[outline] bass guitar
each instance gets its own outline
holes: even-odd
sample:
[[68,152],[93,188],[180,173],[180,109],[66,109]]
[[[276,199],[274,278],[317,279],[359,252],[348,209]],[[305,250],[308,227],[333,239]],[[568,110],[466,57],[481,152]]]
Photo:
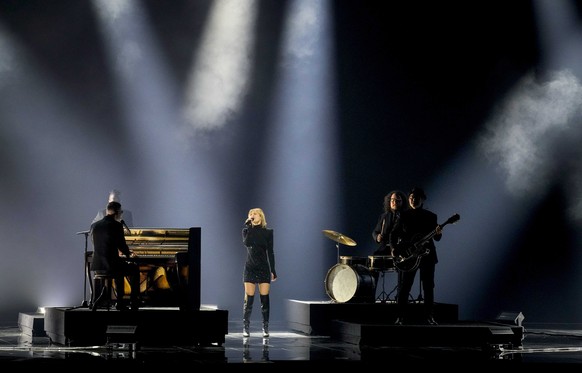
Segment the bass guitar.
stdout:
[[429,253],[429,248],[425,246],[427,242],[433,238],[436,234],[438,227],[442,228],[447,225],[455,223],[460,219],[460,214],[454,214],[442,224],[420,239],[415,236],[412,241],[415,243],[409,245],[404,248],[396,249],[396,255],[394,258],[394,265],[397,270],[405,272],[412,271],[418,268],[421,258]]

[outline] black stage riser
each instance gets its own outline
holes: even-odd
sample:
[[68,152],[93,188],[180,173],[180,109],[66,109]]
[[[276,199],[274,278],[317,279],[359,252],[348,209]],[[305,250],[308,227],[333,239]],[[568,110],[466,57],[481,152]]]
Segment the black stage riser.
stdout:
[[141,309],[137,312],[132,311],[102,310],[92,311],[87,308],[80,308],[74,309],[54,307],[46,309],[44,318],[45,332],[53,343],[70,346],[80,346],[103,345],[107,344],[107,326],[136,326],[134,339],[140,344],[156,346],[163,345],[222,345],[228,332],[228,310],[208,310],[188,311],[176,309]]
[[522,326],[513,326],[489,322],[458,322],[454,324],[440,325],[407,325],[377,324],[369,323],[363,324],[338,321],[332,321],[332,338],[365,347],[482,347],[494,345],[502,345],[514,348],[522,345],[524,332]]
[[[393,324],[397,316],[397,306],[394,302],[356,303],[337,303],[326,301],[307,301],[289,300],[287,304],[287,315],[290,328],[306,334],[323,335],[332,335],[331,322],[335,320],[358,323]],[[434,316],[441,323],[452,323],[458,321],[458,305],[439,303],[435,303]],[[409,303],[407,311],[407,320],[412,323],[416,322],[421,323],[426,321],[424,303]]]

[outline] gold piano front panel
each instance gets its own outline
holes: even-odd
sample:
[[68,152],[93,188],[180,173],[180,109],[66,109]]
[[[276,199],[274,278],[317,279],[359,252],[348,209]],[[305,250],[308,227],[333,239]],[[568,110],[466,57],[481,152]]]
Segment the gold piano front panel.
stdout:
[[154,245],[149,246],[147,245],[138,245],[136,246],[128,243],[128,245],[133,252],[139,257],[153,257],[157,256],[164,257],[170,257],[174,256],[178,253],[188,253],[188,247],[183,245],[162,245],[164,246]]
[[138,245],[142,244],[147,245],[149,244],[156,245],[177,244],[188,245],[189,235],[189,229],[185,228],[130,228],[129,231],[125,229],[125,238],[128,245]]

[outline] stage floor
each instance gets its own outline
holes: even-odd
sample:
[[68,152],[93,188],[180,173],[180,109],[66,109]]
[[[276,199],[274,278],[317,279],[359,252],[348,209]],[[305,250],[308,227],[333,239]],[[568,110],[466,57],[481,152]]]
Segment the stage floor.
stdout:
[[[546,325],[526,326],[521,348],[496,351],[486,351],[474,346],[363,346],[326,336],[308,335],[290,330],[286,323],[272,323],[270,339],[262,339],[259,322],[251,323],[251,338],[242,338],[242,322],[228,322],[228,333],[222,346],[167,345],[163,346],[140,346],[135,351],[124,345],[112,346],[101,345],[78,347],[68,347],[51,344],[47,336],[31,336],[22,332],[18,326],[0,328],[0,366],[7,365],[62,367],[68,369],[98,367],[104,365],[121,368],[132,366],[137,368],[162,366],[168,369],[182,368],[184,364],[191,367],[206,365],[240,368],[242,364],[265,363],[264,368],[271,369],[274,365],[295,367],[308,366],[324,366],[332,369],[343,367],[348,368],[363,365],[384,363],[390,366],[399,362],[452,366],[457,364],[478,367],[511,367],[552,366],[552,370],[565,368],[582,369],[582,325]],[[432,328],[463,327],[458,325],[439,325]],[[415,326],[400,326],[403,332]],[[250,369],[258,369],[257,364]]]
[[[102,365],[115,368],[155,368],[174,369],[186,366],[211,364],[239,369],[242,364],[263,363],[262,367],[273,367],[269,364],[339,368],[362,365],[397,364],[401,363],[475,367],[519,367],[551,364],[553,368],[582,368],[582,324],[518,325],[512,322],[455,320],[456,308],[447,306],[441,309],[439,325],[428,325],[414,322],[407,325],[394,325],[392,320],[357,320],[354,310],[371,309],[390,311],[388,305],[364,305],[332,304],[327,306],[322,302],[289,301],[289,306],[297,313],[288,315],[290,319],[284,322],[272,322],[270,326],[271,337],[262,339],[260,315],[252,320],[250,338],[242,338],[242,321],[228,321],[228,312],[221,310],[202,310],[194,314],[179,313],[179,310],[141,309],[136,312],[128,311],[55,308],[47,314],[20,314],[18,325],[0,329],[0,365],[24,363],[83,369]],[[330,334],[321,334],[312,332],[322,328],[322,320]],[[303,328],[309,323],[309,334],[296,329],[298,325]],[[337,315],[349,316],[349,320],[338,320]],[[109,338],[104,338],[105,328]]]

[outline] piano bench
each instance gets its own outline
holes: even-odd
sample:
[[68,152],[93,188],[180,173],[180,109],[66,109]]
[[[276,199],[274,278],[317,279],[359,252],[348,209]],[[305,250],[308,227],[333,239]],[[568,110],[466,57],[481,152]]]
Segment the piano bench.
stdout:
[[91,308],[94,312],[99,306],[103,306],[109,311],[113,304],[113,288],[114,276],[109,274],[95,273],[93,277],[93,287],[95,290],[94,295],[98,294],[97,298],[92,300],[91,304]]

